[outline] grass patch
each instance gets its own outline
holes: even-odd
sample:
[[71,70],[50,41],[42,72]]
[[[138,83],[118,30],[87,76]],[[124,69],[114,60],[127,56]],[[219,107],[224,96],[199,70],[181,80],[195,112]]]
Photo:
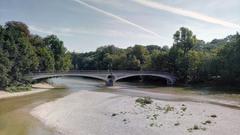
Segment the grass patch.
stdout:
[[136,99],[136,101],[134,102],[141,104],[139,105],[144,106],[148,104],[150,104],[154,101],[149,97],[143,97],[145,98],[140,98]]
[[200,130],[205,131],[207,129],[205,127],[201,127],[197,125],[194,125],[193,128],[186,129],[190,132],[192,132],[194,130]]
[[11,93],[16,92],[29,91],[31,91],[31,85],[20,85],[18,86],[10,86],[5,89],[6,91]]
[[184,113],[187,109],[187,107],[181,107],[181,109]]
[[171,105],[166,105],[163,109],[165,110],[164,113],[167,113],[171,111],[174,111],[174,107],[170,106]]

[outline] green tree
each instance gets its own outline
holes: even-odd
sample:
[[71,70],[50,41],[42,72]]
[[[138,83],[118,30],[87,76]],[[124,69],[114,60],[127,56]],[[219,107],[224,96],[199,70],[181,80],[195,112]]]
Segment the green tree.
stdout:
[[24,76],[30,72],[39,71],[54,71],[55,69],[63,71],[64,70],[69,70],[71,67],[71,56],[64,46],[62,41],[60,41],[57,37],[52,35],[47,37],[43,39],[43,38],[37,35],[32,35],[28,29],[27,25],[21,22],[11,21],[6,23],[4,27],[0,25],[0,75],[1,73],[0,80],[0,88],[4,88],[10,85],[21,85],[29,82]]
[[216,60],[217,60],[218,65],[218,69],[220,74],[219,74],[224,82],[233,83],[240,82],[240,62],[239,64],[240,58],[240,35],[237,33],[234,40],[233,41],[228,43],[218,52]]
[[79,70],[79,63],[78,65],[79,61],[79,57],[78,53],[73,52],[71,53],[72,61],[72,69],[75,70]]
[[188,52],[196,45],[196,42],[197,40],[195,35],[193,35],[192,31],[186,28],[182,27],[177,31],[176,32],[173,37],[174,41],[173,47],[171,48],[170,52],[170,56],[173,67],[174,74],[175,72],[183,82],[187,82],[192,80],[189,80],[191,74],[188,73],[188,72],[190,64]]
[[0,75],[1,73],[0,78],[0,88],[4,88],[9,85],[10,81],[8,73],[9,71],[10,66],[10,62],[8,58],[4,55],[3,51],[0,49]]
[[176,32],[173,37],[174,39],[174,45],[176,46],[183,51],[183,56],[186,56],[189,50],[190,51],[196,44],[197,40],[195,35],[193,35],[192,31],[187,28],[181,27],[180,30],[176,31]]
[[40,36],[34,35],[33,37],[32,35],[30,41],[31,43],[34,48],[35,53],[36,53],[39,63],[39,65],[37,69],[39,71],[45,71],[50,72],[54,71],[55,66],[54,68],[55,63],[54,59],[53,54],[49,48],[47,46],[44,41]]
[[12,64],[11,65],[11,71],[10,71],[12,83],[16,83],[17,84],[25,81],[24,80],[23,75],[28,73],[37,68],[38,64],[38,61],[33,49],[29,41],[29,38],[30,34],[27,26],[23,23],[19,22],[13,22],[15,21],[11,22],[7,22],[5,26],[5,30],[4,34],[5,40],[3,44],[3,48],[5,53],[10,57],[8,57]]
[[8,58],[8,55],[4,53],[3,47],[4,41],[4,29],[0,24],[0,88],[3,88],[9,85],[10,80],[8,74],[8,73],[10,69],[10,62]]
[[138,59],[140,62],[140,64],[144,64],[146,61],[148,53],[148,51],[144,46],[140,45],[135,45],[132,49],[131,55],[135,56],[137,60]]
[[55,68],[54,69],[58,71],[60,71],[69,70],[71,66],[71,63],[68,62],[71,61],[71,58],[69,54],[67,54],[67,51],[63,44],[63,41],[59,40],[57,36],[53,35],[51,35],[44,38],[44,41],[48,48],[50,48],[51,51],[54,57],[55,64]]

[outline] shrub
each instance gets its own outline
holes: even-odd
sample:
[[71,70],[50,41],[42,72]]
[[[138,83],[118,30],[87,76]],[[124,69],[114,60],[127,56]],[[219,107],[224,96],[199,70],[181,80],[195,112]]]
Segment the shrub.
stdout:
[[187,107],[181,107],[181,109],[184,113],[187,109]]
[[181,124],[178,122],[173,125],[175,126],[179,126]]
[[193,129],[195,130],[199,130],[200,129],[198,125],[194,125]]
[[214,114],[213,114],[211,115],[210,116],[210,117],[215,118],[218,116]]
[[7,87],[5,90],[8,92],[12,92],[10,93],[15,92],[28,91],[32,90],[31,89],[31,85],[22,85],[18,86],[13,86]]
[[164,110],[164,113],[168,113],[170,111],[174,111],[174,107],[169,106],[171,105],[166,105],[164,108],[165,112]]
[[135,102],[140,104],[141,106],[145,106],[147,104],[151,104],[153,102],[151,98],[149,97],[143,97],[145,98],[140,98],[136,99],[136,101]]

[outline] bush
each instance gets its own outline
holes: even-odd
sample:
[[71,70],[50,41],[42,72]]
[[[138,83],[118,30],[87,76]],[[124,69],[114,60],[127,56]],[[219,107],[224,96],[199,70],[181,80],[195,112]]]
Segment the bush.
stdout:
[[145,98],[140,98],[136,99],[136,101],[134,102],[141,104],[141,106],[145,106],[147,104],[151,104],[153,102],[151,98],[149,97],[143,97]]
[[22,85],[18,86],[13,86],[7,87],[5,90],[8,92],[12,92],[10,93],[15,92],[28,91],[32,90],[31,89],[31,85]]
[[170,111],[174,111],[174,107],[169,106],[171,105],[166,105],[163,109],[165,110],[164,113],[168,113]]

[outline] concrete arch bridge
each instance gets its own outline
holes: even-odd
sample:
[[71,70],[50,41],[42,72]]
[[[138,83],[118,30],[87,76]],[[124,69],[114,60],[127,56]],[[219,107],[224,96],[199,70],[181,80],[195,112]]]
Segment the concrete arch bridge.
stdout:
[[173,75],[165,72],[153,71],[110,71],[112,72],[106,71],[101,71],[93,70],[89,71],[85,70],[82,70],[80,71],[59,72],[56,72],[52,73],[42,72],[32,73],[26,76],[32,81],[44,79],[56,77],[62,77],[66,76],[71,77],[84,77],[93,78],[105,81],[107,86],[113,86],[116,81],[126,78],[138,76],[149,76],[158,77],[166,80],[168,86],[169,85],[174,85],[176,81],[176,77]]

